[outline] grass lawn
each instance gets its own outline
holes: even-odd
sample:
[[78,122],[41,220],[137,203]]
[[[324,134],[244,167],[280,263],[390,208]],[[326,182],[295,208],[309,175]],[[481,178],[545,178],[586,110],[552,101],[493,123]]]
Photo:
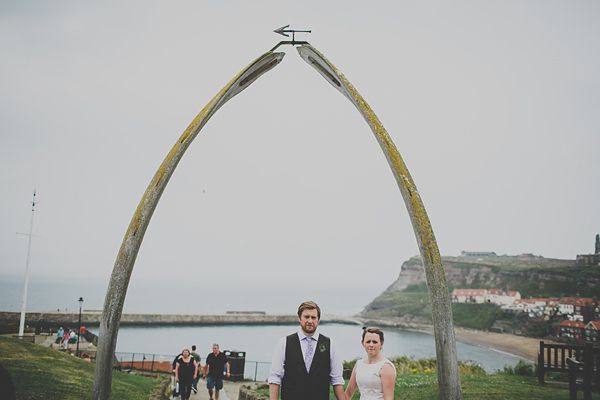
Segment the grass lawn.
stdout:
[[[542,385],[537,382],[537,378],[503,374],[490,374],[486,375],[470,374],[461,376],[461,383],[463,394],[463,399],[487,399],[502,400],[506,399],[517,400],[564,400],[569,398],[568,385],[562,385],[548,384]],[[410,400],[433,400],[438,398],[437,373],[422,373],[420,374],[405,374],[397,376],[395,394],[395,399]],[[268,390],[258,390],[262,394],[268,396]],[[357,391],[352,400],[358,400],[360,396]],[[600,395],[594,393],[592,399],[600,399]],[[578,392],[578,398],[583,399],[583,392]],[[331,391],[330,399],[335,400],[335,397]]]
[[[37,399],[51,400],[49,399],[73,400],[92,399],[94,364],[63,353],[53,349],[6,337],[0,337],[0,362],[11,374],[16,391],[16,398],[20,400]],[[148,399],[152,389],[162,380],[117,372],[113,372],[111,398],[121,400]]]

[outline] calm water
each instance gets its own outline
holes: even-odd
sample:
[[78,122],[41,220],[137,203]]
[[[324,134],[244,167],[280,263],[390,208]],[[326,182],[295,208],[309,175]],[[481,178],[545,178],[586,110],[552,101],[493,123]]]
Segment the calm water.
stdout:
[[[154,354],[169,356],[177,355],[184,348],[190,348],[194,343],[203,359],[211,350],[212,343],[218,343],[221,350],[246,351],[246,361],[270,362],[273,355],[273,350],[279,338],[295,331],[298,327],[291,325],[277,325],[257,326],[239,325],[237,326],[219,326],[197,327],[193,326],[177,327],[170,326],[150,327],[120,327],[116,351],[123,352]],[[435,343],[432,335],[393,328],[384,328],[385,338],[383,353],[386,357],[403,356],[413,356],[417,359],[435,357]],[[364,350],[360,343],[362,331],[361,326],[338,324],[320,324],[319,331],[335,340],[344,361],[364,356]],[[465,361],[471,360],[480,364],[490,373],[507,365],[514,366],[521,359],[516,356],[464,343],[457,342],[458,359]],[[93,331],[97,332],[97,327],[88,327]]]
[[[268,287],[255,284],[251,286],[219,284],[213,285],[197,285],[196,290],[181,291],[181,287],[164,284],[150,284],[139,282],[130,284],[124,312],[222,313],[231,310],[259,310],[272,314],[279,313],[292,314],[301,302],[308,299],[315,299],[326,314],[351,315],[359,312],[385,288],[344,288],[341,293],[325,284],[316,284],[309,287]],[[212,343],[218,342],[222,350],[237,350],[246,352],[246,359],[250,361],[270,362],[275,345],[279,338],[297,330],[297,326],[288,325],[246,326],[232,326],[181,327],[165,326],[143,327],[121,327],[118,338],[117,352],[175,355],[185,348],[197,344],[199,354],[204,358],[211,350]],[[78,310],[77,298],[84,297],[84,310],[101,310],[106,290],[106,282],[91,282],[75,285],[69,282],[54,282],[30,280],[27,310]],[[387,357],[402,356],[413,356],[417,359],[435,357],[434,336],[399,329],[387,328],[383,352]],[[364,356],[364,350],[360,344],[361,330],[359,326],[336,324],[320,324],[319,332],[334,338],[345,361]],[[490,372],[518,362],[518,357],[458,342],[457,347],[459,359],[476,361]],[[20,311],[23,291],[22,282],[6,281],[0,281],[0,310]],[[89,329],[98,334],[97,326]],[[205,299],[219,299],[216,303]]]

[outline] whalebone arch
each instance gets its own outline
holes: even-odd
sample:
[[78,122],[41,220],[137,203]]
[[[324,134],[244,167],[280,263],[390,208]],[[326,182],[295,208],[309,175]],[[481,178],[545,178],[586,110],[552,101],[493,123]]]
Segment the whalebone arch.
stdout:
[[[413,227],[425,269],[432,309],[438,366],[439,398],[459,400],[462,396],[458,371],[451,305],[440,255],[432,228],[417,189],[397,149],[374,112],[351,84],[325,57],[308,43],[297,48],[300,56],[353,104],[370,127],[380,145],[399,187]],[[112,376],[112,363],[125,297],[135,262],[146,230],[166,185],[187,149],[199,132],[220,107],[282,61],[284,54],[269,51],[255,60],[230,81],[206,106],[194,119],[175,144],[159,168],[139,203],[122,243],[111,276],[105,300],[99,334],[93,393],[93,399],[109,399]]]

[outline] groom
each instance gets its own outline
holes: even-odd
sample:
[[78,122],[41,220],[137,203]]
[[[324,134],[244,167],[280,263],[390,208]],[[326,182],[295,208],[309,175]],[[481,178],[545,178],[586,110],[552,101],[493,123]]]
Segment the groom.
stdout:
[[298,320],[301,326],[301,330],[286,337],[281,338],[276,347],[268,380],[270,389],[270,400],[278,400],[281,386],[282,400],[329,400],[329,386],[332,385],[337,400],[345,400],[344,389],[343,368],[339,353],[335,344],[331,339],[316,332],[321,316],[321,311],[318,305],[310,300],[301,304],[298,309]]

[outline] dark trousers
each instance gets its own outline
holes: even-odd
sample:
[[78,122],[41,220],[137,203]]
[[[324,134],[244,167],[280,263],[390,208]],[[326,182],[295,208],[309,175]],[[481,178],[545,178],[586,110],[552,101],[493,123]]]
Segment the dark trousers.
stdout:
[[180,379],[179,388],[179,392],[182,400],[187,400],[190,398],[191,392],[192,381],[185,381],[183,383]]

